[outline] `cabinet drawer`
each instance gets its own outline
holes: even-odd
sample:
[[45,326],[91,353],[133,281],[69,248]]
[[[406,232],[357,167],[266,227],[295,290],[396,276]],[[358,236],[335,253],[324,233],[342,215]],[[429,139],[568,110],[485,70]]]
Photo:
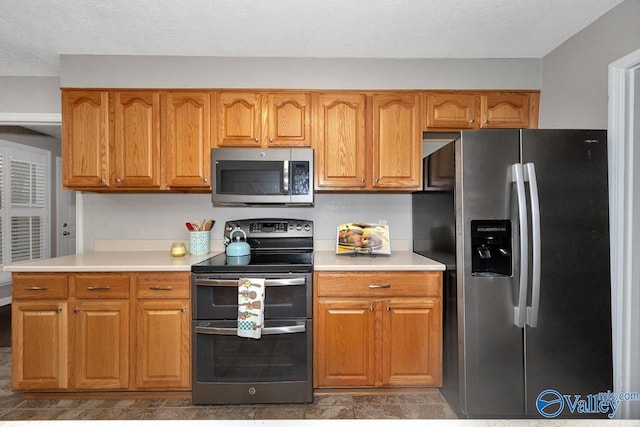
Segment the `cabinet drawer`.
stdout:
[[190,292],[190,273],[154,273],[150,274],[140,274],[136,275],[136,298],[189,298]]
[[66,299],[68,296],[68,276],[65,274],[48,274],[40,273],[36,274],[24,273],[13,273],[12,278],[12,299]]
[[73,274],[70,278],[72,287],[75,291],[75,297],[83,299],[100,298],[129,298],[130,290],[130,280],[128,274],[93,273],[89,274]]
[[330,296],[351,297],[381,297],[404,296],[420,296],[441,297],[442,278],[440,272],[399,272],[377,271],[375,272],[317,272],[315,284],[318,297]]

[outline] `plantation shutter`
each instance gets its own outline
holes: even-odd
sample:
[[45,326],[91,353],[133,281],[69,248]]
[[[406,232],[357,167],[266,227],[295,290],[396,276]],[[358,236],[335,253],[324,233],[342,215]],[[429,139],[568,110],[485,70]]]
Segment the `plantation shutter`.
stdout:
[[[0,262],[3,266],[16,263],[48,258],[50,251],[50,243],[49,220],[51,179],[49,165],[51,154],[47,151],[0,140]],[[3,273],[0,282],[11,279],[9,273]]]

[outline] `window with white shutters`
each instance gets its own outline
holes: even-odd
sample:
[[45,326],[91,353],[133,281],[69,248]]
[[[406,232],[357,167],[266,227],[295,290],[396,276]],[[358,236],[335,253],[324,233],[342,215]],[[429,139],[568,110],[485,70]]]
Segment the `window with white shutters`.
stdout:
[[[50,155],[48,151],[21,145],[0,141],[0,261],[2,266],[16,263],[48,258],[50,251],[50,240],[49,223],[51,178],[49,169]],[[2,273],[1,281],[7,281],[11,278],[8,273]]]

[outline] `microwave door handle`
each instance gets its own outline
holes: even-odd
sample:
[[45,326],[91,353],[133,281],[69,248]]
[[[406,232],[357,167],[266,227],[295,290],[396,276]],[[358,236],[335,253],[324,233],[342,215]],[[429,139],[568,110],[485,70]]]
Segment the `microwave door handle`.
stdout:
[[287,160],[283,161],[283,194],[289,194],[289,184],[290,180],[289,169],[289,162],[290,161]]

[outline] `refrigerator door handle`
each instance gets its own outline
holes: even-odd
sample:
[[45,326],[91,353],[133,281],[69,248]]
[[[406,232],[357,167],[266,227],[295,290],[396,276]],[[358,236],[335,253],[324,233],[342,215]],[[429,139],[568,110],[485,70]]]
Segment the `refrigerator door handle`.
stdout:
[[529,181],[529,190],[531,206],[531,223],[532,245],[532,285],[531,306],[527,308],[527,325],[531,327],[537,327],[539,310],[540,291],[541,255],[540,209],[537,180],[534,163],[527,163],[524,165],[525,171],[525,179]]
[[516,190],[518,210],[520,245],[520,274],[519,281],[518,304],[514,309],[514,324],[520,328],[524,328],[526,321],[526,307],[528,274],[528,231],[527,208],[523,166],[520,162],[512,165],[512,173],[513,181],[516,185]]

